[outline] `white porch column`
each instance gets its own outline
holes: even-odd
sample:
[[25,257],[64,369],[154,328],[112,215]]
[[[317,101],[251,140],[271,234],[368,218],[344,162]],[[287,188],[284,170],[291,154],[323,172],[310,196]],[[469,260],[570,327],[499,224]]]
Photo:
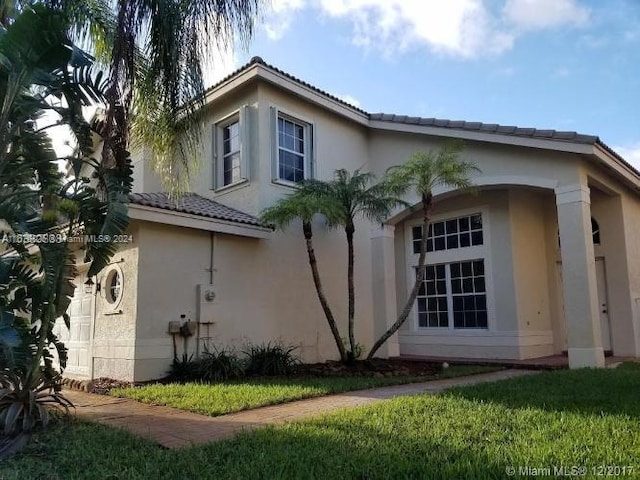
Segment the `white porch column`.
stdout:
[[585,185],[578,184],[555,188],[561,249],[565,320],[567,331],[569,368],[594,367],[604,367],[604,361],[599,316],[594,251],[592,239],[589,187]]
[[[374,341],[378,339],[397,319],[395,268],[394,226],[384,225],[380,227],[376,227],[371,230],[372,274]],[[376,356],[386,357],[399,355],[399,346],[397,332],[379,349]]]

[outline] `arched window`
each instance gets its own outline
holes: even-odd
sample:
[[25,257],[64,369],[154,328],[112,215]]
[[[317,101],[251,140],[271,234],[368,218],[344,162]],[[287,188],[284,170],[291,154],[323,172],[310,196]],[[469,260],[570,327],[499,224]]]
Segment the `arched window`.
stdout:
[[591,218],[592,234],[593,244],[596,245],[600,245],[601,241],[600,240],[600,232],[599,225],[596,220],[592,217]]

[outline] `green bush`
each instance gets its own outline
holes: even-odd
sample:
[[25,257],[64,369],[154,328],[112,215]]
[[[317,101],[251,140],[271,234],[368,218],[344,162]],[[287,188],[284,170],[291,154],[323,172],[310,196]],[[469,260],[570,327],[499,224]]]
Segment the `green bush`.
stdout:
[[247,356],[245,370],[246,375],[261,375],[265,376],[280,375],[286,375],[292,373],[296,365],[300,363],[299,359],[293,353],[297,347],[288,346],[284,346],[280,344],[265,343],[257,345],[249,345],[244,352]]
[[185,382],[197,379],[197,365],[198,361],[193,360],[193,355],[189,355],[188,357],[186,353],[181,357],[183,358],[174,357],[169,373],[169,379],[181,382]]
[[219,381],[239,378],[243,376],[244,372],[242,367],[242,363],[235,354],[231,351],[223,349],[215,349],[203,353],[201,358],[196,361],[196,379],[205,382],[215,382]]

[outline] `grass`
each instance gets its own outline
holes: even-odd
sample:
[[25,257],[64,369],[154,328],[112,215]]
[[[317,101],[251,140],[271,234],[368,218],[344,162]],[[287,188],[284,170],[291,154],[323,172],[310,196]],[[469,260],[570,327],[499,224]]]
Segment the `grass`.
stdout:
[[[176,451],[163,450],[128,433],[93,424],[74,422],[71,426],[61,423],[38,435],[25,451],[0,465],[0,477],[5,480],[30,479],[235,479],[242,478],[367,479],[410,478],[448,479],[452,478],[503,479],[512,468],[580,467],[586,468],[584,478],[599,478],[601,464],[633,467],[621,478],[638,478],[640,474],[640,367],[626,367],[613,370],[556,371],[488,384],[454,389],[436,396],[421,395],[396,399],[361,408],[341,411],[312,420],[267,428],[241,435],[232,440]],[[528,478],[517,474],[513,478]]]
[[470,365],[454,365],[436,376],[405,376],[376,378],[372,377],[357,377],[289,378],[260,378],[247,380],[229,381],[214,384],[192,383],[152,384],[140,387],[112,389],[111,395],[129,398],[148,404],[164,405],[211,416],[215,416],[247,409],[336,393],[390,385],[425,381],[495,371],[497,367]]

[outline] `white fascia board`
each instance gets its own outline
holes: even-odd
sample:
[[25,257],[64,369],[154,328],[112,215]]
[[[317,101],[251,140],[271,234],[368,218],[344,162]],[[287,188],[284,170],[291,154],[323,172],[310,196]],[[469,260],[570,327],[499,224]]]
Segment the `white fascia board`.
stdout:
[[263,68],[259,73],[260,77],[266,81],[320,106],[348,119],[365,126],[369,126],[369,120],[367,115],[343,104],[322,93],[318,92],[313,89],[298,83],[277,72]]
[[628,182],[631,186],[637,190],[640,186],[640,178],[636,172],[610,152],[597,144],[592,146],[592,150],[591,154],[599,160],[614,172]]
[[212,90],[206,93],[204,103],[208,104],[228,94],[232,91],[247,83],[251,80],[258,76],[258,69],[259,65],[253,65],[253,66],[242,72],[228,79],[228,80],[217,86]]
[[186,213],[155,208],[141,205],[129,204],[129,217],[132,219],[177,226],[201,230],[255,238],[269,238],[272,232],[269,228],[250,225],[245,225],[233,222],[218,219],[208,218]]

